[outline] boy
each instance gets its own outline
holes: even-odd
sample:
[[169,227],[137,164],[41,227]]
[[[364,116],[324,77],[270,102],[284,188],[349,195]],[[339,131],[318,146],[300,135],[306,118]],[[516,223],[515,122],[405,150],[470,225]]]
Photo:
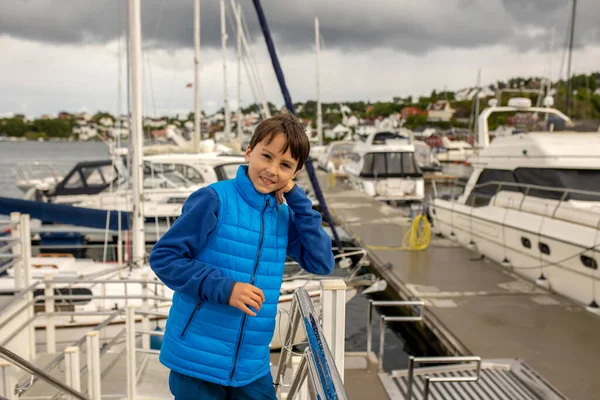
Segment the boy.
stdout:
[[[245,153],[246,166],[241,166],[233,180],[219,182],[194,192],[183,205],[182,214],[154,247],[150,255],[150,265],[158,277],[175,292],[160,353],[160,361],[171,370],[169,381],[170,389],[176,399],[276,399],[269,364],[270,356],[269,345],[273,335],[286,254],[290,256],[309,272],[324,275],[332,272],[334,264],[330,238],[321,227],[321,217],[305,194],[292,180],[303,166],[308,157],[310,145],[301,123],[291,114],[285,113],[260,122]],[[284,196],[288,205],[282,204]]]

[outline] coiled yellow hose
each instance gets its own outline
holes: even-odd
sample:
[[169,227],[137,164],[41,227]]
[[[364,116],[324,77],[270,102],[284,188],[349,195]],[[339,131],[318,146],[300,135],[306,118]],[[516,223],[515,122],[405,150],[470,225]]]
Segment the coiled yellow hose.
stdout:
[[419,214],[414,219],[409,230],[404,235],[401,246],[368,246],[369,249],[374,250],[392,250],[415,251],[420,251],[424,250],[429,246],[431,238],[431,227],[427,217],[425,214]]

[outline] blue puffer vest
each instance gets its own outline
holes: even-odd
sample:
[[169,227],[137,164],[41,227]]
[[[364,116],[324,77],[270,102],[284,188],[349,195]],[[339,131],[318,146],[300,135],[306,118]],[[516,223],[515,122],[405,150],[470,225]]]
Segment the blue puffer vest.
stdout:
[[200,261],[220,268],[223,275],[230,276],[234,281],[253,284],[264,292],[265,300],[257,316],[251,317],[231,306],[206,303],[195,304],[193,299],[180,293],[174,295],[159,359],[166,367],[185,375],[227,386],[244,386],[267,374],[269,370],[269,344],[273,336],[288,241],[289,209],[284,205],[278,206],[274,195],[264,195],[255,190],[246,173],[248,167],[240,167],[234,180],[218,182],[212,185],[218,196],[218,220],[215,229],[209,234],[203,247],[194,258]]

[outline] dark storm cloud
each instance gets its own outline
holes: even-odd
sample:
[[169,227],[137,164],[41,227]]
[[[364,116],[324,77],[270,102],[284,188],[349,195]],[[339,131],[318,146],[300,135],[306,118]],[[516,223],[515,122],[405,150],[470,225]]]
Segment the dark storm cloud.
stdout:
[[[439,47],[473,48],[496,44],[507,44],[519,50],[548,47],[550,27],[556,27],[556,47],[563,44],[572,5],[571,0],[373,0],[369,1],[331,0],[309,0],[299,1],[267,0],[262,2],[272,31],[280,51],[304,50],[312,47],[314,42],[313,16],[319,16],[325,48],[351,52],[377,47],[416,53],[423,53]],[[18,1],[0,0],[0,34],[37,41],[56,43],[101,43],[118,37],[125,27],[127,0],[24,0]],[[143,36],[148,45],[169,49],[192,46],[193,24],[193,0],[142,0]],[[599,43],[600,31],[595,20],[600,14],[600,3],[596,0],[578,0],[576,45]],[[202,0],[202,46],[220,47],[219,0]],[[261,39],[255,11],[250,0],[243,0],[243,6],[254,40]]]

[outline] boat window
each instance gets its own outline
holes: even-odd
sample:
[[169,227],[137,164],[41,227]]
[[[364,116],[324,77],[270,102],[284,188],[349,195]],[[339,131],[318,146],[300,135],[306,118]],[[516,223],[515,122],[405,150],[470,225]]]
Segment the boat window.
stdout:
[[501,191],[507,191],[527,193],[527,196],[556,200],[560,200],[565,192],[550,189],[571,189],[598,192],[599,196],[577,193],[568,193],[564,200],[595,201],[600,200],[600,171],[596,170],[574,169],[523,168],[518,168],[514,171],[486,169],[482,172],[475,187],[467,200],[467,204],[477,207],[486,206],[499,189],[499,184],[484,184],[493,181],[531,185],[546,187],[549,189],[538,188],[532,188],[528,190],[524,187],[508,186],[502,186]]
[[378,176],[385,175],[386,171],[386,154],[384,153],[375,153],[377,154],[373,154],[373,174]]
[[68,180],[65,184],[64,187],[68,189],[79,188],[83,186],[80,173],[77,171],[71,175]]
[[403,165],[402,154],[400,153],[388,153],[387,156],[387,173],[392,174],[400,174],[402,173]]
[[[517,182],[521,183],[560,189],[571,189],[598,192],[600,193],[600,170],[572,169],[556,169],[534,168],[517,168],[514,173]],[[552,191],[541,189],[530,189],[527,195],[538,197],[557,200],[561,199],[564,193],[560,191]],[[576,193],[569,193],[565,199],[566,200],[595,201],[600,200],[600,196]]]
[[413,152],[382,152],[380,153],[368,153],[364,155],[364,163],[360,176],[365,178],[382,177],[393,177],[416,176],[421,176],[422,174],[415,161]]
[[106,183],[110,183],[112,181],[116,180],[118,175],[116,169],[113,165],[107,165],[99,167],[99,169]]
[[405,174],[414,174],[418,173],[413,153],[402,153],[402,172]]
[[226,180],[234,179],[240,166],[241,165],[245,165],[245,163],[235,163],[229,164],[222,165],[215,167],[215,172],[219,181]]
[[480,207],[488,205],[491,199],[499,190],[516,192],[520,191],[520,188],[513,186],[502,186],[500,189],[499,184],[489,182],[498,182],[515,183],[515,178],[512,170],[506,170],[486,169],[481,172],[475,187],[470,194],[466,204],[475,207]]
[[89,168],[91,169],[84,169],[83,171],[86,176],[86,184],[89,185],[104,185],[105,183],[102,176],[100,171],[98,169],[94,168]]
[[204,183],[204,178],[198,170],[192,166],[186,164],[172,163],[156,163],[152,164],[155,172],[158,171],[163,172],[175,171],[181,174],[185,178],[190,181],[196,184]]
[[351,153],[354,147],[354,143],[345,143],[341,144],[336,144],[332,149],[330,155],[331,158],[339,158],[344,157],[344,158],[348,157]]

